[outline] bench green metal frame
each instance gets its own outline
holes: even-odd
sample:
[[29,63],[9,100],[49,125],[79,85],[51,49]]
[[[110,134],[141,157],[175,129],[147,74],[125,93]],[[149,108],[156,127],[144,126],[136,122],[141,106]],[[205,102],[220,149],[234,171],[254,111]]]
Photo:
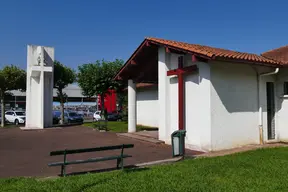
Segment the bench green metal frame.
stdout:
[[[68,149],[50,152],[50,156],[53,156],[64,155],[64,158],[63,162],[56,162],[48,164],[48,166],[61,166],[61,176],[66,176],[66,167],[67,165],[88,163],[105,161],[112,160],[117,160],[116,168],[119,169],[119,165],[120,166],[122,170],[124,168],[123,163],[124,158],[133,157],[130,155],[124,154],[124,149],[127,148],[133,148],[135,144],[121,144],[123,145],[107,146],[100,147],[94,148],[72,149]],[[105,157],[92,158],[84,160],[79,160],[67,161],[67,155],[70,154],[74,154],[92,152],[102,151],[113,150],[118,150],[122,149],[120,155],[111,156]]]

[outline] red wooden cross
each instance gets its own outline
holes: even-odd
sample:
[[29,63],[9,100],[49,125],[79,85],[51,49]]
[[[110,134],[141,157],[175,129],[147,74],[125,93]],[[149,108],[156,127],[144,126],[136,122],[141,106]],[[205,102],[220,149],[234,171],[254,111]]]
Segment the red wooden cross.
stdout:
[[[179,56],[181,57],[178,57],[178,69],[167,71],[167,76],[177,75],[178,77],[178,117],[178,128],[179,130],[183,130],[184,128],[184,89],[184,75],[188,73],[191,73],[197,71],[197,65],[187,66],[189,67],[183,67],[183,56]],[[194,56],[192,56],[192,61],[194,61],[196,60]]]

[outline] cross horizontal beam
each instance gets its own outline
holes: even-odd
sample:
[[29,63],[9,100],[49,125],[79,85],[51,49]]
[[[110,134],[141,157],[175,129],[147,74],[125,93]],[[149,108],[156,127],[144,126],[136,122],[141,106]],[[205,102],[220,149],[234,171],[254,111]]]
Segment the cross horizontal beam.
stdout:
[[167,72],[167,76],[178,75],[188,73],[194,72],[198,70],[198,69],[197,65],[191,65],[193,66],[183,67],[185,68],[180,68],[168,71]]
[[53,70],[52,66],[32,66],[31,69],[32,72],[35,71],[51,72],[53,72]]

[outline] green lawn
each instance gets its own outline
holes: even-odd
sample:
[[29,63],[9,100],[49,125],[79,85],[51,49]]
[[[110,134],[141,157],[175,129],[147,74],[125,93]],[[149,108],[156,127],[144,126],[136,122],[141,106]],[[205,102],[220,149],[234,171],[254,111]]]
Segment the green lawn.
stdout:
[[70,192],[93,191],[112,191],[123,192],[146,191],[150,192],[191,191],[202,191],[204,192],[211,191],[215,192],[220,191],[255,191],[268,192],[288,191],[288,148],[276,148],[272,149],[263,149],[227,156],[212,158],[201,158],[193,160],[187,160],[169,165],[155,166],[147,169],[131,171],[118,171],[103,173],[99,173],[74,176],[69,176],[65,178],[38,180],[30,178],[22,178],[0,179],[0,191],[30,191],[53,191]]
[[[114,132],[127,132],[128,130],[128,123],[123,121],[108,121],[108,130]],[[154,127],[149,127],[141,125],[137,125],[136,129],[138,130],[136,131],[147,130],[158,130],[158,128]],[[97,122],[94,122],[90,123],[85,123],[82,125],[89,127],[96,128]]]

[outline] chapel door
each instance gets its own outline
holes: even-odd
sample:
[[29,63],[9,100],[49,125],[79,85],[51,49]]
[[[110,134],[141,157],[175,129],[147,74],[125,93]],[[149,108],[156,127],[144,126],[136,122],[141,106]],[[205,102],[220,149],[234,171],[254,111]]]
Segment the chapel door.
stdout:
[[275,139],[275,104],[274,87],[274,83],[272,82],[267,82],[266,84],[267,108],[267,132],[268,140],[272,140]]

